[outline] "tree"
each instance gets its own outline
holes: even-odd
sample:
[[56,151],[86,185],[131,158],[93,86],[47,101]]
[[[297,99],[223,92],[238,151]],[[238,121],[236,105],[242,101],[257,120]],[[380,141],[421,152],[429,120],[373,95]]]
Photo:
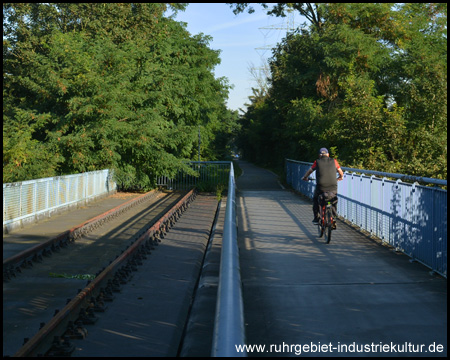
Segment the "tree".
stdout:
[[[311,21],[310,26],[305,26],[290,34],[273,50],[269,95],[258,108],[250,107],[244,117],[263,122],[264,113],[275,114],[276,123],[265,122],[263,126],[273,126],[267,132],[279,136],[272,151],[278,155],[271,165],[279,166],[287,156],[303,160],[313,159],[319,147],[326,146],[347,166],[441,178],[446,178],[447,100],[447,81],[446,4],[404,4],[396,5],[384,3],[368,4],[357,3],[321,4],[274,4],[270,10],[266,3],[261,5],[271,14],[282,17],[290,9],[296,9]],[[250,136],[246,128],[257,129],[259,125],[243,121],[243,137]],[[236,13],[247,8],[248,4],[234,4]],[[257,144],[262,141],[253,139]],[[255,153],[263,150],[256,148]]]
[[[220,122],[225,116],[231,124],[237,120],[224,106],[229,87],[225,78],[216,79],[212,72],[219,61],[219,52],[208,48],[210,37],[202,35],[190,36],[184,25],[164,16],[166,4],[73,4],[35,4],[4,4],[4,181],[17,181],[32,177],[56,175],[110,168],[115,170],[117,182],[125,187],[150,188],[158,175],[173,175],[180,169],[191,172],[184,162],[197,156],[197,135],[199,125],[204,133],[202,144],[205,149],[214,148],[215,136],[231,137],[234,126]],[[205,151],[212,158],[217,156],[214,150]],[[183,10],[184,4],[172,4],[178,10]],[[18,136],[19,127],[28,129]],[[33,166],[34,171],[30,172],[27,166]]]
[[[268,3],[258,3],[266,10],[267,15],[274,15],[278,17],[285,17],[287,11],[298,11],[302,15],[310,22],[311,26],[315,27],[318,31],[322,28],[323,21],[321,13],[321,8],[319,4],[305,3],[269,3],[272,7],[270,10]],[[249,7],[250,3],[228,3],[232,9],[234,7],[233,11],[236,15],[243,12],[247,9],[248,13],[253,13],[254,11],[253,5]]]

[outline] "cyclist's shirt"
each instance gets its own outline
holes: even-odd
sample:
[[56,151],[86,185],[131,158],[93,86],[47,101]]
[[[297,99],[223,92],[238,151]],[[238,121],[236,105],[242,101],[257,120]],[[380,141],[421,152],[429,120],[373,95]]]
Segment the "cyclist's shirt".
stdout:
[[317,187],[320,192],[324,192],[328,191],[337,193],[337,182],[336,173],[340,166],[336,159],[326,156],[316,160],[311,167],[312,171],[316,170],[316,181]]

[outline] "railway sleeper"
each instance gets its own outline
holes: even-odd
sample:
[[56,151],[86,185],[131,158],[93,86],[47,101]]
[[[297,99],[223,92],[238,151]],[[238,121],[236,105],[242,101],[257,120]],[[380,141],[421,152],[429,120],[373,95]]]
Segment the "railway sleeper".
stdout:
[[114,280],[108,280],[109,283],[110,281],[111,290],[114,292],[121,292],[121,289],[119,281],[116,279],[112,279]]
[[122,267],[117,271],[116,275],[117,274],[121,277],[128,277],[130,273],[130,271],[126,271],[128,270],[124,267]]
[[125,264],[127,265],[124,265],[121,269],[123,272],[127,277],[131,277],[132,273],[132,270],[130,265],[129,264]]
[[144,264],[142,263],[143,257],[139,254],[138,253],[134,255],[133,258],[136,265],[137,266]]
[[83,327],[83,323],[79,320],[74,323],[73,321],[69,321],[67,331],[66,329],[65,336],[67,336],[71,339],[85,339],[88,333],[87,329]]
[[88,325],[95,324],[98,320],[99,318],[94,314],[94,310],[92,308],[88,307],[86,308],[81,310],[79,316],[78,320],[80,320],[84,325]]
[[160,244],[158,243],[161,242],[157,236],[155,235],[157,234],[154,234],[152,240],[152,244],[155,248],[156,247]]
[[29,268],[33,267],[32,261],[30,260],[25,259],[21,264],[21,268]]
[[129,263],[132,271],[136,271],[138,270],[137,268],[138,264],[134,258],[133,257],[130,261],[129,259]]
[[107,306],[104,302],[104,301],[97,299],[96,303],[94,307],[94,311],[97,312],[105,312],[107,308]]
[[115,298],[116,297],[112,294],[112,290],[108,287],[104,288],[101,288],[100,291],[100,295],[98,296],[102,296],[104,302],[105,301],[110,302],[114,300]]
[[70,239],[73,241],[77,240],[80,236],[81,238],[81,230],[77,229],[73,231],[70,235]]
[[117,279],[118,279],[119,283],[122,284],[122,285],[127,283],[128,281],[128,275],[126,274],[120,274]]
[[50,357],[55,357],[70,356],[71,354],[75,349],[75,346],[70,340],[68,336],[59,337],[61,336],[55,336],[51,347],[47,353],[44,355]]
[[9,281],[12,277],[16,277],[16,272],[21,272],[20,268],[19,267],[13,268],[15,267],[9,267],[5,269],[4,268],[3,275],[3,281],[5,282]]
[[43,259],[42,254],[43,253],[35,253],[32,260],[35,262],[41,263]]
[[96,299],[98,306],[103,308],[104,309],[100,312],[104,312],[107,308],[107,305],[105,303],[106,299],[105,301],[104,294],[99,294]]
[[92,297],[90,298],[89,309],[91,309],[95,312],[105,312],[106,308],[105,304],[104,303],[102,300],[94,297]]
[[151,251],[146,249],[143,245],[140,249],[141,256],[144,260],[148,259],[148,256],[146,256],[151,254]]
[[145,245],[148,249],[153,250],[154,250],[155,240],[153,236],[151,237],[146,241],[146,245]]
[[148,240],[141,246],[143,252],[145,252],[145,254],[149,255],[151,254],[151,250],[155,249],[154,248],[150,243]]
[[64,239],[59,242],[59,246],[62,248],[64,248],[68,246],[69,242],[69,238],[65,238],[67,239]]
[[60,244],[52,244],[51,246],[51,250],[54,252],[59,252],[61,249],[59,245]]
[[150,250],[149,252],[144,245],[141,245],[138,250],[138,253],[142,259],[147,259],[147,254],[150,254]]

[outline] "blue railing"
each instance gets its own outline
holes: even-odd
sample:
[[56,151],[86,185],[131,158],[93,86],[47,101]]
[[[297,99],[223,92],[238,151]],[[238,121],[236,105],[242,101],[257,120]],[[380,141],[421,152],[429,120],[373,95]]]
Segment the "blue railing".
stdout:
[[221,257],[219,281],[217,298],[215,322],[213,338],[212,356],[217,357],[229,357],[246,356],[246,352],[238,353],[236,350],[236,345],[245,345],[244,314],[239,259],[239,251],[237,241],[237,231],[236,208],[235,182],[233,164],[230,162],[230,169],[226,210],[223,235]]
[[[421,186],[416,183],[407,183],[401,180],[418,181],[432,183],[436,185],[448,185],[446,180],[413,177],[400,174],[385,173],[342,167],[344,171],[344,180],[338,183],[338,215],[409,256],[413,259],[422,263],[443,276],[447,278],[447,191],[436,187]],[[286,164],[287,183],[295,189],[312,199],[316,184],[300,180],[312,164],[287,159]],[[385,177],[397,178],[396,182]]]

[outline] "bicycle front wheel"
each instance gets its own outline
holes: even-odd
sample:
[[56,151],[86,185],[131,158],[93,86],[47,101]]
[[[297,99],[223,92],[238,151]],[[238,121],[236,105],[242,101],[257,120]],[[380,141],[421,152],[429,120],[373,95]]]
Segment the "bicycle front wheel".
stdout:
[[320,219],[318,226],[317,224],[318,232],[319,237],[322,237],[324,233],[324,228],[322,224],[320,223],[322,222]]

